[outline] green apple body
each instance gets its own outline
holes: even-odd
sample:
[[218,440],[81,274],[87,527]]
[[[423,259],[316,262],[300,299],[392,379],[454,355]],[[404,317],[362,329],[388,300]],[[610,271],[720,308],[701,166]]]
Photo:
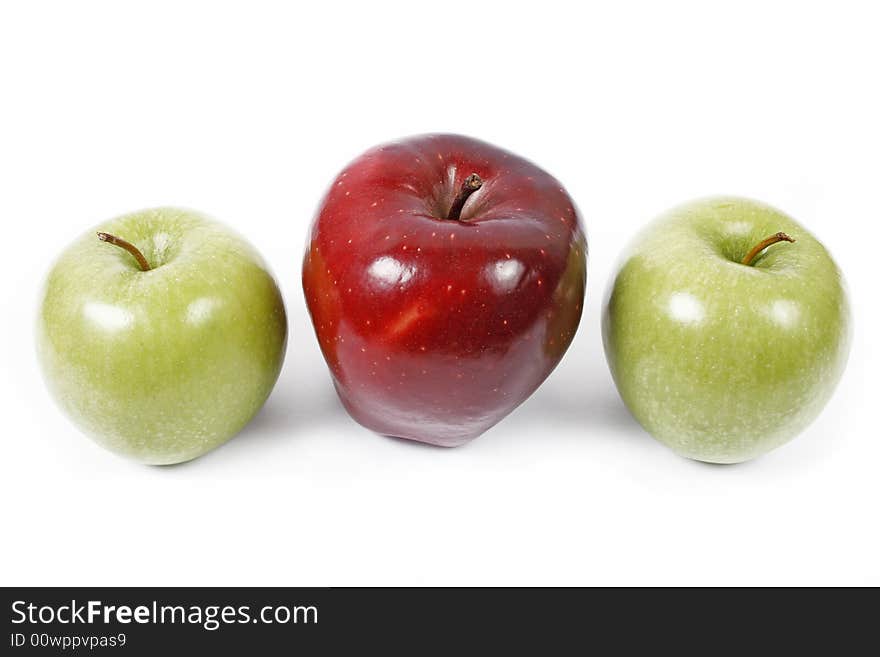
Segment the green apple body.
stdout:
[[[627,251],[609,289],[603,316],[603,340],[612,375],[625,405],[649,433],[681,455],[703,461],[727,464],[748,460],[782,445],[806,427],[823,409],[844,370],[849,348],[850,316],[842,274],[822,244],[790,217],[767,205],[743,198],[708,198],[678,206],[659,218],[640,234]],[[769,246],[748,265],[740,264],[753,247],[777,232],[784,232],[796,241]]]
[[134,257],[122,248],[99,240],[95,230],[89,231],[63,252],[48,275],[38,314],[37,345],[45,380],[59,404],[81,429],[109,450],[149,464],[172,464],[196,458],[234,436],[264,404],[278,376],[286,347],[287,327],[281,292],[256,250],[229,229],[193,211],[161,207],[122,216],[95,228],[130,242],[141,252],[152,268],[143,272]]

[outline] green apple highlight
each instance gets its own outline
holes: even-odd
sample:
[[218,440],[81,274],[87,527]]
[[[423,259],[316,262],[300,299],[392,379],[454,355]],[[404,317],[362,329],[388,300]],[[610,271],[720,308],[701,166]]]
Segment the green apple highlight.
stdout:
[[849,350],[850,314],[842,274],[822,244],[790,217],[770,206],[743,198],[711,198],[692,202],[670,210],[641,233],[628,250],[609,290],[603,316],[603,336],[607,360],[624,403],[648,432],[682,456],[707,462],[732,463],[748,460],[782,445],[806,427],[827,403],[844,369]]
[[219,223],[193,211],[161,207],[121,216],[87,233],[65,250],[49,272],[40,306],[37,325],[37,345],[44,376],[56,400],[79,427],[106,448],[148,464],[172,464],[196,458],[237,434],[264,404],[280,372],[286,346],[287,326],[283,302],[277,285],[257,252],[243,239]]

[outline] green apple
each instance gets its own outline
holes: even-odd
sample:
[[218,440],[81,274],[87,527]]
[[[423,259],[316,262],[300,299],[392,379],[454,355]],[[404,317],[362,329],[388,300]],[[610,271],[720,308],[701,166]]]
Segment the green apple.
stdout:
[[258,253],[240,237],[222,225],[194,211],[172,208],[157,208],[120,216],[83,235],[61,254],[48,275],[40,305],[37,324],[37,345],[44,376],[57,402],[83,431],[107,449],[149,464],[172,464],[196,458],[234,436],[264,404],[279,374],[286,346],[287,328],[285,311],[279,288]]
[[603,314],[603,340],[611,372],[624,403],[648,432],[682,456],[718,464],[746,461],[781,445],[805,428],[817,416],[830,397],[844,369],[850,342],[850,314],[842,274],[822,244],[790,217],[769,206],[749,199],[720,197],[699,200],[676,207],[652,223],[630,246],[610,287]]

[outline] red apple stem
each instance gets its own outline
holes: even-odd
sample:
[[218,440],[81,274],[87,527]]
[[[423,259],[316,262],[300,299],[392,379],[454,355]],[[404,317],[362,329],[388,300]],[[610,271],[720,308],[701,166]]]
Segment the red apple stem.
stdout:
[[119,247],[129,252],[136,260],[142,271],[147,271],[151,270],[151,266],[138,248],[131,243],[114,235],[102,232],[98,232],[97,237],[102,241]]
[[472,173],[465,179],[459,192],[453,201],[446,218],[450,220],[460,220],[460,216],[463,208],[467,200],[471,195],[482,187],[483,182],[479,175]]
[[779,232],[768,237],[753,247],[751,251],[742,259],[741,264],[748,266],[752,265],[755,258],[765,249],[772,245],[783,241],[792,243],[796,241],[784,232]]

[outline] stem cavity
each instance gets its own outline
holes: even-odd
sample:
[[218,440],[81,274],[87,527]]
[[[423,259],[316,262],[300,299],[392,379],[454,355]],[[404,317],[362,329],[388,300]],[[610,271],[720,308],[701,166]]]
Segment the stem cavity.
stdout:
[[751,266],[755,258],[765,249],[772,245],[783,241],[792,243],[796,241],[784,232],[779,232],[768,237],[753,247],[751,251],[742,259],[741,264],[748,266]]
[[145,272],[151,270],[151,266],[138,248],[129,242],[125,240],[108,233],[98,232],[97,236],[99,240],[119,247],[130,253],[136,260],[141,270]]
[[482,187],[483,182],[479,175],[472,172],[464,181],[460,190],[454,199],[446,218],[449,220],[460,220],[461,213],[466,201],[471,195]]

